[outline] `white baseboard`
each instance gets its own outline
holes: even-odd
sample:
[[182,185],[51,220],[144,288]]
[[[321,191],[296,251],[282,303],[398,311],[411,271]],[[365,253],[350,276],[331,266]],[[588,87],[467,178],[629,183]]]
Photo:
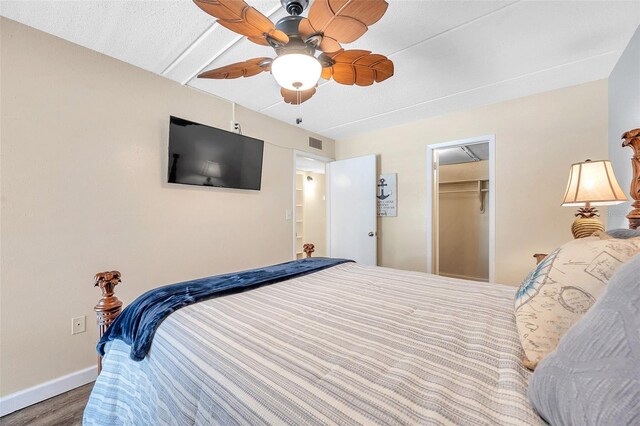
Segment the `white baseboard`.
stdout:
[[91,382],[97,378],[97,365],[93,366],[55,379],[15,393],[0,398],[0,417],[63,393]]

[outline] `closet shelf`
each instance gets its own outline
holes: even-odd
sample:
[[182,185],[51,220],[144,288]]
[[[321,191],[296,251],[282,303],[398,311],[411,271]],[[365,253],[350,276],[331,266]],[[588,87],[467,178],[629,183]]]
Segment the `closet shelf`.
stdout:
[[476,189],[466,189],[438,191],[441,194],[472,193],[476,193],[478,195],[480,203],[480,212],[483,213],[485,212],[485,200],[484,193],[488,193],[489,189],[483,187],[483,182],[489,182],[489,179],[472,179],[468,180],[444,181],[439,184],[455,184],[474,183],[477,185]]
[[471,179],[469,180],[458,180],[448,181],[444,181],[438,182],[441,184],[448,184],[467,183],[487,182],[490,180],[488,179]]
[[[461,193],[477,193],[478,191],[477,189],[471,189],[467,190],[455,190],[443,191],[439,191],[440,194],[444,194]],[[489,192],[489,190],[484,188],[480,190],[482,192]]]

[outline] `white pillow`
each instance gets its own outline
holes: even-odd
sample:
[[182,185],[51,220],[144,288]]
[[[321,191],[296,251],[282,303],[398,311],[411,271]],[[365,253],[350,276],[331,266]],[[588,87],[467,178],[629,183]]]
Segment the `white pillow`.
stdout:
[[617,268],[640,251],[640,238],[620,239],[601,239],[597,237],[589,237],[570,241],[548,255],[531,273],[522,283],[515,297],[515,316],[520,339],[526,356],[525,365],[533,370],[540,360],[555,349],[564,333],[583,316],[603,292],[609,280]]

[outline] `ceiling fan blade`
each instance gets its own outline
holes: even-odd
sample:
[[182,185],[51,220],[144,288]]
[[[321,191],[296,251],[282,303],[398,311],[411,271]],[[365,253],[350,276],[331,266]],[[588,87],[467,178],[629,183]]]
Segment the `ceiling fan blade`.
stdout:
[[[327,53],[336,52],[342,49],[342,47],[339,42],[332,38],[323,35],[320,42],[317,46],[317,49]],[[308,18],[303,18],[299,24],[299,32],[303,40],[307,40],[308,38],[318,34],[320,34],[311,24]]]
[[322,72],[322,78],[327,79],[331,78],[338,83],[346,85],[368,86],[376,82],[381,82],[394,75],[394,67],[393,62],[384,56],[379,54],[374,54],[365,50],[343,50],[330,54],[322,53],[320,60],[324,56],[328,58],[334,62],[333,66],[324,68]]
[[204,72],[198,75],[198,78],[221,79],[233,79],[241,77],[250,77],[269,70],[272,60],[271,58],[264,57],[260,57],[237,63],[232,64]]
[[[316,92],[316,88],[312,86],[312,88],[299,92],[282,88],[281,89],[281,95],[283,96],[284,102],[290,104],[297,105],[306,101],[312,97]],[[298,99],[298,93],[300,93],[300,99]]]
[[263,45],[269,46],[266,35],[281,43],[285,44],[289,41],[288,37],[284,32],[277,30],[273,22],[257,10],[246,3],[242,0],[193,0],[196,5],[205,12],[218,19],[217,23],[235,32],[245,36],[252,42]]
[[325,52],[334,52],[340,49],[339,43],[349,43],[355,41],[365,33],[369,27],[379,20],[387,10],[388,4],[385,0],[315,0],[312,5],[307,18],[300,21],[299,31],[304,39],[317,34],[323,34],[323,41],[318,48]]

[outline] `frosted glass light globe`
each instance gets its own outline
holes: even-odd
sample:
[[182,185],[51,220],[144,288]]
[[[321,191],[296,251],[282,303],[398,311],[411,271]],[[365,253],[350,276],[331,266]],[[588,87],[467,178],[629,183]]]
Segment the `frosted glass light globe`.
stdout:
[[305,90],[314,87],[317,83],[320,77],[322,71],[322,67],[318,60],[311,55],[305,54],[292,53],[279,56],[271,63],[271,72],[278,84],[282,87],[289,90]]

